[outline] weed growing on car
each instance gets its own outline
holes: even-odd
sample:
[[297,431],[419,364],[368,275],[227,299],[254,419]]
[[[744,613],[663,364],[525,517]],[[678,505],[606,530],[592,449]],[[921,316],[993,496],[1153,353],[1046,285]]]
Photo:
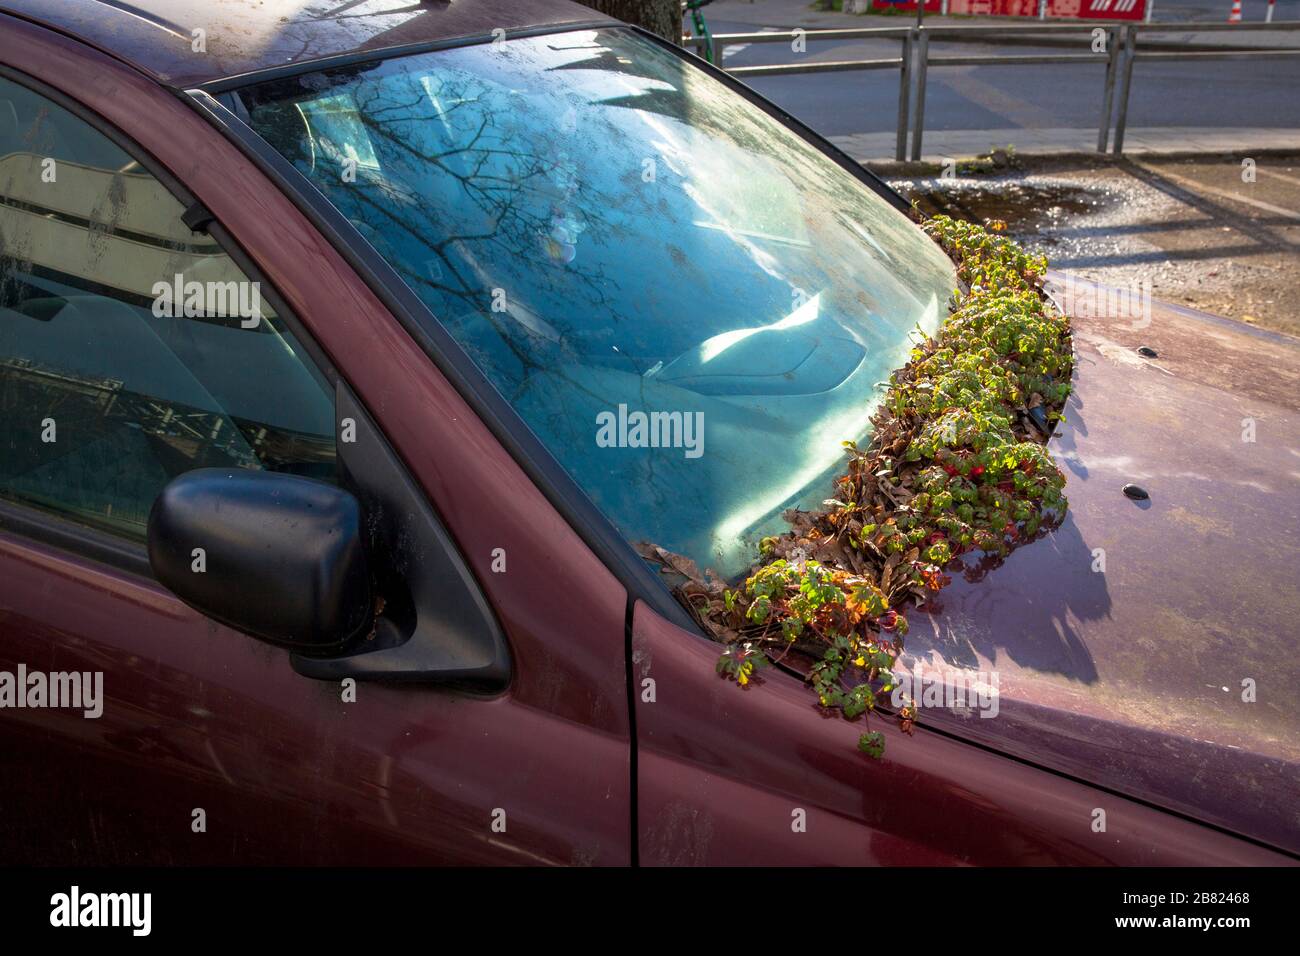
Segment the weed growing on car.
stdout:
[[[790,532],[761,541],[759,563],[740,588],[731,589],[656,548],[654,555],[690,578],[678,591],[704,627],[727,646],[716,665],[719,673],[743,686],[750,684],[757,669],[790,656],[808,662],[807,677],[821,707],[853,720],[880,710],[896,685],[893,672],[908,626],[906,611],[950,583],[949,570],[977,573],[1056,524],[1065,513],[1064,478],[1044,447],[1068,394],[1072,360],[1069,323],[1041,292],[1047,263],[1001,234],[1006,225],[992,221],[985,227],[939,215],[923,223],[924,230],[953,258],[961,285],[940,328],[932,338],[917,330],[909,362],[892,375],[867,448],[846,440],[847,468],[821,512],[789,512]],[[861,734],[858,747],[874,757],[883,753],[884,736],[875,730]],[[909,733],[917,710],[909,700],[894,714]]]

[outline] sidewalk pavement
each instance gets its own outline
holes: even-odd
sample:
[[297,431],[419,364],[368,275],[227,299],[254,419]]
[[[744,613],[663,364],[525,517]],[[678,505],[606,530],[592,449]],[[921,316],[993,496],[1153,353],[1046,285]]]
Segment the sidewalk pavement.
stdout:
[[[989,130],[926,130],[922,141],[923,161],[933,163],[972,157],[1012,145],[1021,154],[1048,155],[1078,153],[1096,154],[1097,129],[1031,129],[1009,128]],[[1128,127],[1125,131],[1124,154],[1164,154],[1169,153],[1248,154],[1252,151],[1300,150],[1300,130],[1293,128],[1266,128]],[[896,133],[892,132],[830,136],[831,141],[860,163],[894,163]]]

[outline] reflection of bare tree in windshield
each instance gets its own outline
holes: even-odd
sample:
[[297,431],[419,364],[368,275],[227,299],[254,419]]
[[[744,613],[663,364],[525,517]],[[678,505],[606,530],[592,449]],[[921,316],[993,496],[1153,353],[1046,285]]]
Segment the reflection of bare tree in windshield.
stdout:
[[[532,370],[579,359],[589,328],[575,327],[568,316],[603,314],[608,321],[599,338],[626,322],[619,305],[627,300],[617,278],[599,259],[590,263],[577,255],[577,242],[617,242],[624,231],[606,212],[637,203],[637,192],[605,193],[598,182],[581,179],[578,163],[570,156],[582,143],[525,136],[510,118],[520,107],[512,93],[467,77],[439,78],[408,72],[350,85],[351,114],[378,166],[357,165],[353,184],[340,175],[355,144],[334,141],[326,135],[299,139],[293,159],[308,171],[417,292],[436,303],[438,317],[447,324],[465,326],[474,356],[522,383]],[[608,343],[635,366],[639,350],[619,349],[617,340]],[[497,333],[491,349],[483,346],[482,324]],[[509,282],[520,264],[527,264],[527,282]],[[563,311],[543,306],[563,302]],[[496,352],[509,350],[510,363]]]
[[[298,167],[378,251],[595,501],[633,539],[649,539],[720,569],[738,567],[746,538],[778,526],[784,508],[825,498],[824,482],[839,464],[841,439],[862,437],[869,425],[875,387],[907,352],[907,331],[918,323],[934,325],[954,283],[949,262],[898,213],[845,170],[739,95],[680,58],[627,31],[582,31],[455,48],[266,83],[240,92],[254,128]],[[623,409],[704,417],[704,451],[696,460],[673,448],[596,444],[596,417]]]

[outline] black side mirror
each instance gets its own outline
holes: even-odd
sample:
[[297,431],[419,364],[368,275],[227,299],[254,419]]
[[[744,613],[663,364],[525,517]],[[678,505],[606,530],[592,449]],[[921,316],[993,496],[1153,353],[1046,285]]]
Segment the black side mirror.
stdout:
[[185,473],[168,484],[153,505],[148,524],[148,555],[157,579],[190,606],[227,625],[273,643],[305,651],[326,652],[337,650],[366,629],[372,621],[371,581],[361,535],[361,508],[355,497],[334,485],[289,475],[254,470],[206,468]]

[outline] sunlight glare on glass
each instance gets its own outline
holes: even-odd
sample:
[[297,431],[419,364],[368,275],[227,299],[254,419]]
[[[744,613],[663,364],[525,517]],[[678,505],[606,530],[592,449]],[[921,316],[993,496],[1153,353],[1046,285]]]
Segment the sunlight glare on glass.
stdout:
[[736,329],[721,333],[705,341],[701,348],[701,364],[705,364],[713,360],[738,343],[758,333],[784,330],[799,326],[815,320],[819,314],[821,293],[817,293],[784,318],[774,323],[764,326]]

